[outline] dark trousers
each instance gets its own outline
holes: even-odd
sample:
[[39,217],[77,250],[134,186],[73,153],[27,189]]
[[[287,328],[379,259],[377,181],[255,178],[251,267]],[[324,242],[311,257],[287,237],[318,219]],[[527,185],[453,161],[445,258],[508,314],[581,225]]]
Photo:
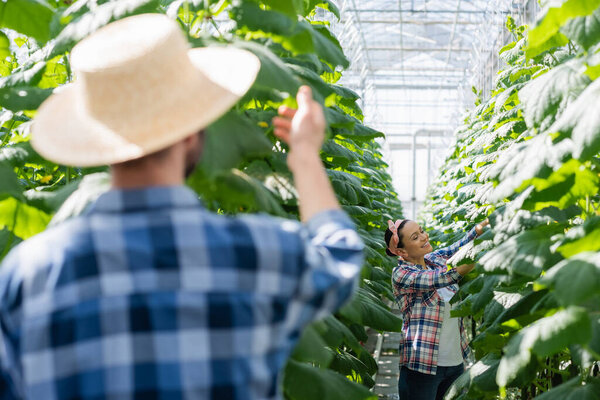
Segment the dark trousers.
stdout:
[[442,400],[446,392],[450,386],[464,371],[464,367],[461,363],[460,365],[448,367],[437,367],[437,371],[436,375],[426,374],[411,370],[404,366],[400,366],[400,375],[398,385],[399,400]]

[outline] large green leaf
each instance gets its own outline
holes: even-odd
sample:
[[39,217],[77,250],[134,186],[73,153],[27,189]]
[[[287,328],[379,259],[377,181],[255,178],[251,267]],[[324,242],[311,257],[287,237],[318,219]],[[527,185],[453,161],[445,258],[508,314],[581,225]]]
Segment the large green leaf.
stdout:
[[562,231],[561,226],[553,226],[542,226],[532,230],[525,231],[517,235],[513,236],[485,254],[480,261],[485,271],[492,273],[506,273],[523,275],[532,278],[537,278],[543,270],[549,268],[561,259],[560,255],[552,253],[550,249],[552,243],[549,239],[552,235]]
[[12,111],[31,110],[37,109],[46,98],[52,93],[52,89],[43,89],[36,87],[22,87],[18,88],[0,88],[0,106],[1,106]]
[[563,162],[571,153],[573,149],[573,143],[569,138],[555,143],[551,134],[545,133],[536,136],[527,141],[516,144],[501,153],[497,161],[488,172],[488,178],[497,180],[498,184],[488,196],[488,201],[494,203],[509,197],[517,191],[522,190],[527,186],[526,182],[535,177],[547,178],[553,168],[558,169]]
[[555,295],[561,303],[566,305],[573,304],[580,304],[591,297],[600,294],[600,253],[596,252],[581,252],[570,258],[562,261],[550,269],[538,282],[543,285],[553,287]]
[[600,250],[600,217],[596,216],[585,221],[583,225],[577,226],[568,231],[557,250],[560,253],[565,257],[570,257],[581,252],[588,251],[596,251]]
[[256,157],[270,153],[272,145],[260,127],[251,121],[250,119],[240,115],[234,111],[231,111],[209,126],[206,130],[206,135],[201,162],[203,168],[211,173],[215,174],[221,171],[237,167],[244,158]]
[[257,77],[254,85],[289,93],[295,94],[299,86],[299,81],[285,64],[272,52],[266,46],[250,41],[237,41],[233,43],[238,47],[248,50],[255,54],[259,59],[261,63],[261,68]]
[[589,49],[600,41],[600,7],[598,7],[591,15],[582,17],[575,18],[566,22],[560,29],[563,34],[584,48]]
[[576,101],[572,103],[550,129],[553,132],[561,132],[571,135],[573,142],[573,156],[581,160],[588,160],[600,152],[600,113],[598,109],[598,98],[600,98],[600,78],[589,85]]
[[313,326],[308,326],[303,332],[291,356],[295,360],[303,362],[311,362],[323,367],[327,367],[333,359],[333,353],[322,350],[326,347],[326,343]]
[[591,379],[583,384],[580,377],[576,377],[536,397],[536,400],[600,400],[600,380],[596,379]]
[[23,199],[23,189],[18,180],[17,176],[14,172],[12,167],[1,161],[0,166],[0,200],[10,196],[19,199]]
[[600,5],[600,0],[562,0],[559,7],[551,7],[557,3],[551,3],[550,7],[545,10],[545,14],[535,27],[528,33],[528,45],[526,51],[527,57],[533,57],[541,52],[558,45],[563,45],[567,43],[563,40],[557,40],[557,35],[560,35],[559,31],[562,25],[568,20],[575,17],[588,15],[595,11]]
[[521,89],[518,95],[524,109],[523,114],[528,127],[536,127],[542,125],[549,126],[549,122],[553,122],[557,115],[565,106],[579,95],[590,82],[589,78],[585,75],[586,68],[581,59],[577,59],[566,63],[554,68],[540,76],[534,79]]
[[499,364],[496,381],[499,386],[504,387],[518,376],[530,364],[533,354],[542,357],[550,356],[572,344],[586,344],[591,338],[591,327],[589,318],[585,309],[573,307],[559,311],[553,315],[542,319],[526,327],[511,339]]
[[369,326],[380,331],[399,332],[402,327],[402,320],[389,311],[378,299],[374,299],[364,288],[360,288],[352,300],[339,311],[340,315],[349,320],[358,324]]
[[31,58],[31,62],[36,62],[44,60],[49,60],[70,50],[75,44],[100,28],[111,22],[124,18],[128,16],[156,11],[160,0],[113,0],[104,3],[70,21],[67,26],[62,29],[56,38],[34,54]]
[[330,347],[336,348],[344,344],[353,350],[357,354],[364,350],[350,329],[339,320],[333,316],[329,316],[324,319],[313,324],[314,327],[319,333]]
[[50,221],[50,216],[36,208],[32,207],[13,198],[6,198],[0,202],[0,228],[6,228],[10,230],[18,237],[22,239],[26,239],[43,231]]
[[343,376],[335,372],[316,368],[309,365],[291,360],[289,360],[285,368],[283,381],[284,385],[284,390],[287,397],[292,400],[376,400],[377,396],[369,391],[366,387],[348,380]]
[[41,45],[49,39],[50,29],[50,24],[54,11],[45,1],[39,0],[12,0],[0,2],[0,26],[12,29],[26,35],[35,38]]
[[555,206],[561,209],[565,209],[579,200],[584,199],[588,196],[592,196],[596,194],[600,185],[600,178],[597,172],[594,172],[575,159],[571,159],[563,164],[560,168],[545,178],[533,178],[525,184],[532,184],[536,189],[523,204],[523,208],[531,210],[536,210],[545,208],[551,206]]

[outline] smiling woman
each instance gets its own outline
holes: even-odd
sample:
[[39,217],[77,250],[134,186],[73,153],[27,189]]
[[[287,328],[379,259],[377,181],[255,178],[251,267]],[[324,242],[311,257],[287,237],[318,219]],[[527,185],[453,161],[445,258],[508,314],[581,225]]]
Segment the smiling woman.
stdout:
[[428,235],[418,223],[408,220],[398,220],[394,222],[390,220],[384,236],[387,248],[386,253],[399,259],[398,266],[393,270],[392,281],[395,297],[403,316],[402,337],[399,350],[400,358],[400,375],[398,388],[401,400],[426,400],[441,399],[451,384],[464,370],[464,363],[469,351],[462,319],[450,317],[451,306],[449,302],[458,289],[458,281],[473,269],[473,265],[462,265],[448,270],[446,262],[462,246],[472,240],[483,232],[483,228],[488,224],[487,220],[470,230],[464,238],[448,247],[433,251]]

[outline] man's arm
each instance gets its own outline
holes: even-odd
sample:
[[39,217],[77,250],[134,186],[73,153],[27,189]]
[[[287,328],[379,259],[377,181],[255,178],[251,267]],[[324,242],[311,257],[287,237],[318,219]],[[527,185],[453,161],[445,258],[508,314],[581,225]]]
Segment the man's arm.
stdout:
[[300,234],[304,244],[302,257],[305,268],[302,273],[287,320],[289,332],[294,332],[310,322],[336,310],[352,296],[357,284],[357,278],[363,263],[363,243],[356,231],[353,222],[341,209],[319,155],[324,138],[326,124],[323,110],[319,103],[313,100],[310,88],[303,85],[297,95],[298,111],[284,106],[279,109],[280,116],[273,119],[275,135],[288,144],[289,148],[287,163],[293,175],[299,199],[300,216],[304,225]]
[[315,215],[323,211],[341,208],[332,188],[319,154],[325,135],[326,122],[322,108],[319,103],[313,100],[311,89],[307,86],[302,86],[299,90],[297,96],[298,110],[282,106],[279,110],[280,116],[273,119],[275,135],[288,144],[289,150],[287,161],[294,178],[295,186],[298,193],[300,214],[302,222],[306,222]]

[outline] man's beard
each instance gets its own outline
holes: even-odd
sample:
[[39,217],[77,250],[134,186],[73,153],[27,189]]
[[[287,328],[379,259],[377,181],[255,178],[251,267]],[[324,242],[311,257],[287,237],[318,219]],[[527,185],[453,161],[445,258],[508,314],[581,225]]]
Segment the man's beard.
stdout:
[[193,149],[186,154],[185,167],[185,179],[189,178],[194,172],[201,158],[204,142],[205,132],[206,131],[202,130],[197,133],[198,137],[198,145]]

